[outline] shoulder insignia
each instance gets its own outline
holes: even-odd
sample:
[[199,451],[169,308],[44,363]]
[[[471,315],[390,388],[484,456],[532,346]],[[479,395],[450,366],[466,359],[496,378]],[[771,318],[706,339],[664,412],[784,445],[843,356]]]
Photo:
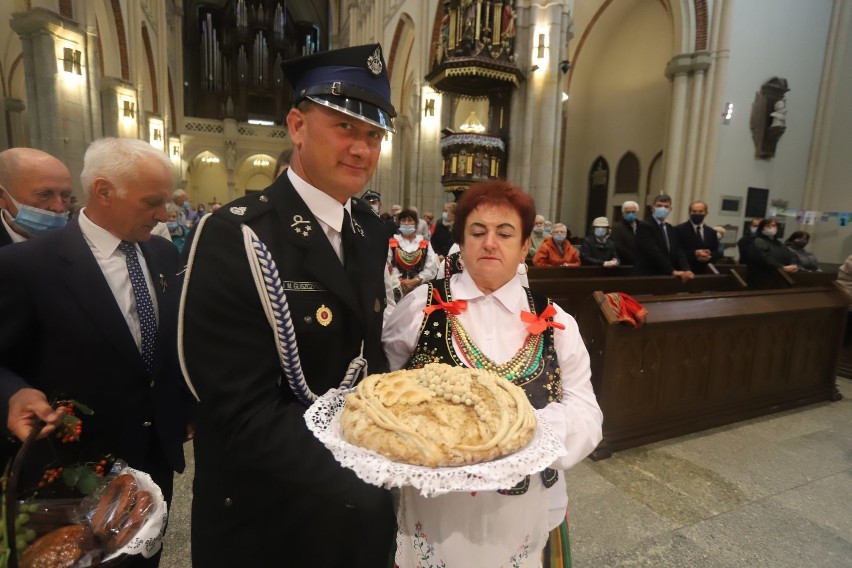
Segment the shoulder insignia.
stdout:
[[354,217],[351,218],[352,222],[353,230],[361,237],[365,236],[364,230],[358,222]]
[[238,216],[244,216],[247,209],[244,205],[239,207],[231,207],[230,210],[231,213]]
[[292,219],[293,223],[290,225],[297,234],[305,238],[309,237],[311,233],[312,229],[312,225],[310,220],[306,220],[300,215],[294,215]]

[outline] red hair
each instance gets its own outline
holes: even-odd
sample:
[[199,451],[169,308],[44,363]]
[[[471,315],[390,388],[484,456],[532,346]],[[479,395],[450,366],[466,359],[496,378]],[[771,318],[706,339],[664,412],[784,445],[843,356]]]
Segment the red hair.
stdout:
[[452,230],[453,238],[456,243],[463,244],[466,221],[469,214],[480,206],[487,206],[506,207],[516,210],[521,220],[522,241],[531,235],[535,219],[535,205],[533,199],[526,193],[518,187],[505,180],[489,181],[472,184],[464,193],[457,203]]

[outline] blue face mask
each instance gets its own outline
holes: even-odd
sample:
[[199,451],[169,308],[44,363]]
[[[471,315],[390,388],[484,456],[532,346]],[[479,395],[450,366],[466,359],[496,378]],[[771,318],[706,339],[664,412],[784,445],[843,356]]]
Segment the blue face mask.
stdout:
[[170,232],[176,231],[179,227],[179,223],[176,221],[167,221],[167,226]]
[[185,210],[189,210],[190,208],[190,204],[188,200],[183,202],[182,207]]
[[442,221],[445,223],[447,223],[449,219],[448,218],[448,213],[449,212],[445,211],[443,212],[442,213]]
[[599,227],[594,229],[594,235],[597,237],[602,238],[606,236],[608,231],[607,228],[603,227]]
[[405,236],[412,235],[415,231],[416,230],[415,226],[411,225],[400,225],[399,229],[401,234]]
[[552,238],[555,243],[560,244],[564,242],[566,238],[566,235],[556,234],[557,235],[552,235]]
[[552,227],[549,227],[545,226],[543,230],[545,234],[551,234],[552,230]]
[[627,212],[629,213],[625,213],[624,218],[627,222],[632,222],[636,221],[637,217],[637,216],[635,212]]
[[659,220],[663,220],[667,218],[670,212],[669,208],[663,207],[656,207],[654,211],[654,217]]
[[18,210],[18,215],[14,218],[14,222],[35,236],[51,230],[63,227],[68,222],[68,212],[57,213],[18,203],[7,192],[6,194],[12,203],[14,203]]

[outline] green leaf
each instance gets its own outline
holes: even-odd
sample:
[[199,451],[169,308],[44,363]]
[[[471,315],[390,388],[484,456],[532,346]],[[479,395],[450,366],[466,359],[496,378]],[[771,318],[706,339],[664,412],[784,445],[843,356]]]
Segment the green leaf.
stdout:
[[92,415],[95,413],[91,408],[80,402],[72,399],[68,401],[73,404],[75,409],[86,415]]
[[78,490],[84,495],[91,495],[97,488],[101,478],[95,473],[88,469],[86,469],[81,472],[78,484],[77,485]]
[[62,475],[64,483],[68,486],[72,488],[77,487],[82,475],[87,469],[83,467],[69,467],[64,469]]

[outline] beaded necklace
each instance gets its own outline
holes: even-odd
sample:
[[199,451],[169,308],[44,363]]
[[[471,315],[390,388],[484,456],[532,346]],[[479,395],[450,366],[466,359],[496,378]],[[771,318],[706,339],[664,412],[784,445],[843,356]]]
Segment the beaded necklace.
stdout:
[[497,364],[485,355],[473,342],[457,317],[453,315],[448,314],[452,335],[469,367],[485,369],[504,377],[510,381],[529,374],[539,367],[543,353],[543,334],[528,334],[522,346],[510,360],[502,364]]

